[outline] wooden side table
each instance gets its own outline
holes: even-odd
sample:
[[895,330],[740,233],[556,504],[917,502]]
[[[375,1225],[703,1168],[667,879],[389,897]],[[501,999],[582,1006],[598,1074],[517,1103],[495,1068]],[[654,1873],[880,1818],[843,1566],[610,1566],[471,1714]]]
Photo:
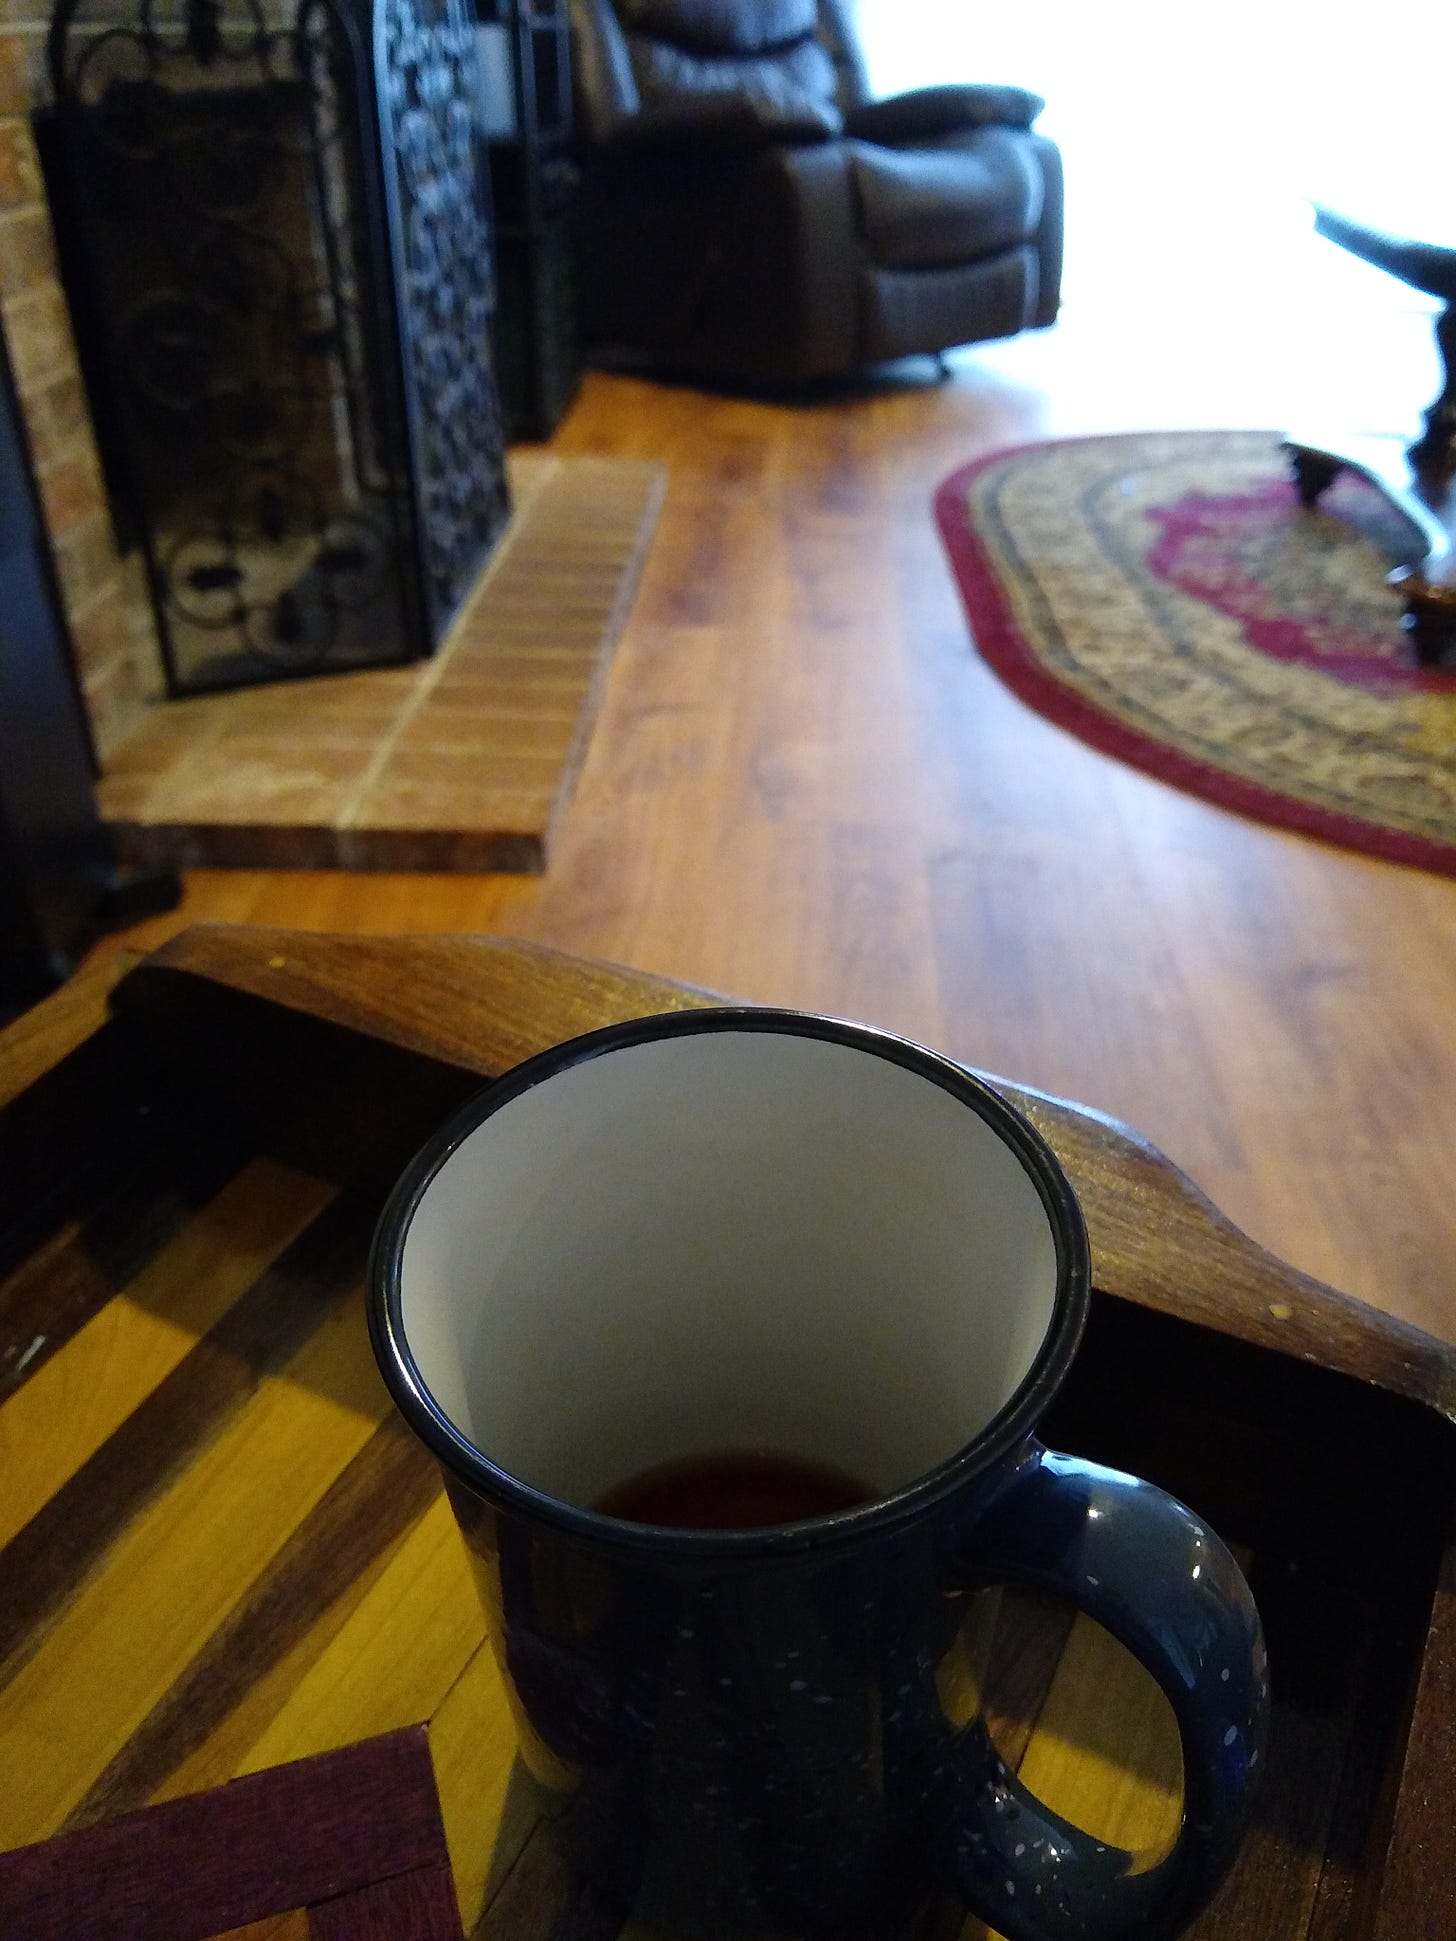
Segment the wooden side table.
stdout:
[[[458,1903],[471,1941],[627,1941],[619,1919],[587,1901],[556,1865],[541,1796],[526,1779],[471,1573],[433,1462],[395,1415],[369,1353],[361,1288],[380,1197],[417,1144],[485,1078],[572,1034],[621,1019],[713,1001],[702,991],[522,945],[474,938],[336,937],[222,926],[190,929],[120,976],[104,969],[75,980],[0,1038],[0,1849],[14,1848],[406,1727],[426,1727]],[[1456,1743],[1456,1351],[1294,1272],[1252,1244],[1137,1135],[1093,1112],[993,1078],[1053,1144],[1089,1221],[1096,1292],[1084,1345],[1047,1435],[1054,1445],[1135,1471],[1182,1496],[1240,1549],[1268,1631],[1275,1717],[1254,1825],[1229,1880],[1190,1932],[1196,1941],[1449,1941],[1456,1928],[1456,1841],[1447,1800]],[[1008,1586],[986,1686],[999,1747],[1030,1787],[1102,1839],[1141,1849],[1171,1832],[1179,1813],[1178,1753],[1147,1677],[1090,1622]],[[961,1925],[928,1885],[922,1941],[946,1941]]]

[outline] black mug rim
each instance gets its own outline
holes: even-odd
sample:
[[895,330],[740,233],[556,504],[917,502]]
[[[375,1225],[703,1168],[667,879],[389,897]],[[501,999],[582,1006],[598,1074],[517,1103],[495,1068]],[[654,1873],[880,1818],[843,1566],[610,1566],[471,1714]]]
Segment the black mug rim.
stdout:
[[[636,1018],[574,1037],[523,1061],[470,1097],[416,1153],[392,1189],[377,1224],[368,1264],[366,1304],[371,1341],[387,1390],[409,1426],[453,1477],[494,1506],[590,1541],[682,1558],[763,1556],[873,1537],[943,1501],[1027,1439],[1059,1388],[1080,1344],[1090,1302],[1090,1252],[1082,1210],[1066,1174],[1043,1136],[994,1087],[948,1057],[893,1032],[825,1014],[774,1007],[709,1006]],[[682,1529],[626,1521],[565,1501],[522,1480],[489,1458],[460,1431],[433,1397],[414,1360],[402,1320],[404,1243],[419,1204],[448,1159],[486,1120],[522,1094],[567,1069],[627,1046],[693,1034],[744,1031],[816,1038],[852,1046],[926,1077],[979,1114],[1017,1157],[1041,1198],[1053,1237],[1057,1267],[1051,1321],[1031,1366],[1009,1400],[976,1435],[933,1468],[866,1504],[815,1519],[743,1530]]]

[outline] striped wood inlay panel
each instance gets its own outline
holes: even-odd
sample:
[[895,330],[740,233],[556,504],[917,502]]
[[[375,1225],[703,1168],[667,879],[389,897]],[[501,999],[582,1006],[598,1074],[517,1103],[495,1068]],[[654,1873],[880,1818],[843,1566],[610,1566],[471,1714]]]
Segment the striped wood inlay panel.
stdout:
[[163,1134],[118,1169],[119,1177],[77,1218],[68,1220],[0,1284],[0,1401],[31,1377],[168,1243],[222,1187],[241,1162],[234,1142],[195,1137],[180,1139]]
[[441,1492],[424,1518],[417,1522],[331,1642],[299,1680],[267,1728],[249,1748],[240,1764],[251,1771],[335,1744],[342,1728],[356,1738],[432,1717],[484,1640],[484,1622],[463,1547]]
[[372,1225],[368,1209],[335,1202],[270,1265],[27,1522],[0,1554],[0,1684],[15,1674],[17,1649],[36,1647],[44,1620],[78,1585],[130,1522],[219,1432],[269,1374],[283,1369],[327,1316],[357,1285],[358,1261]]
[[[203,1151],[183,1136],[131,1156],[82,1214],[49,1239],[0,1289],[0,1329],[47,1323],[48,1351],[15,1370],[0,1409],[0,1848],[423,1719],[438,1718],[437,1756],[451,1780],[447,1809],[467,1896],[482,1901],[505,1802],[523,1798],[510,1784],[516,1745],[464,1550],[433,1463],[390,1406],[368,1350],[361,1282],[376,1207],[276,1161]],[[248,1932],[248,1941],[282,1941],[296,1929],[275,1920]]]
[[318,1181],[259,1159],[227,1186],[55,1355],[32,1373],[0,1408],[0,1464],[4,1464],[7,1485],[0,1503],[0,1545],[8,1541],[133,1412],[327,1202],[332,1190]]
[[[24,1486],[29,1518],[17,1514],[15,1487],[5,1490],[7,1519],[20,1525],[0,1559],[0,1594],[11,1606],[12,1650],[0,1699],[0,1773],[24,1779],[0,1785],[0,1843],[16,1844],[51,1831],[82,1803],[389,1413],[369,1349],[358,1291],[370,1221],[367,1208],[330,1204],[332,1188],[260,1160],[228,1187],[43,1369],[0,1408],[8,1480]],[[85,1466],[87,1486],[66,1487]]]
[[339,1476],[97,1780],[69,1818],[78,1825],[133,1809],[151,1800],[205,1789],[259,1765],[242,1751],[257,1735],[277,1685],[290,1686],[321,1655],[417,1521],[440,1496],[439,1476],[431,1459],[396,1420],[387,1417]]

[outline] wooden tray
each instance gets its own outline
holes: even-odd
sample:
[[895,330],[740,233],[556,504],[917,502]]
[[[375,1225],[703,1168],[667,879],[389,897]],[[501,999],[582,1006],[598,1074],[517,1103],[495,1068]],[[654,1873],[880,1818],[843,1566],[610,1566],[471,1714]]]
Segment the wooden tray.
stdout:
[[[427,1722],[466,1932],[521,1941],[613,1932],[558,1874],[514,1757],[514,1736],[436,1469],[396,1419],[372,1363],[362,1320],[361,1269],[380,1196],[412,1149],[479,1080],[582,1028],[705,1001],[702,992],[520,946],[469,939],[352,939],[201,927],[127,972],[83,976],[0,1041],[0,1849],[415,1722]],[[1192,1932],[1206,1941],[1448,1941],[1456,1931],[1456,1845],[1445,1795],[1456,1747],[1456,1354],[1290,1271],[1233,1230],[1164,1160],[1124,1129],[1075,1107],[993,1080],[1040,1126],[1064,1161],[1088,1213],[1098,1291],[1085,1348],[1048,1438],[1157,1480],[1196,1506],[1244,1553],[1269,1633],[1276,1715],[1257,1821],[1229,1883]],[[1152,1841],[1176,1816],[1176,1780],[1156,1694],[1094,1625],[1007,1594],[991,1686],[1002,1746],[1053,1802],[1128,1845]],[[924,1934],[954,1935],[959,1919],[930,1908]]]

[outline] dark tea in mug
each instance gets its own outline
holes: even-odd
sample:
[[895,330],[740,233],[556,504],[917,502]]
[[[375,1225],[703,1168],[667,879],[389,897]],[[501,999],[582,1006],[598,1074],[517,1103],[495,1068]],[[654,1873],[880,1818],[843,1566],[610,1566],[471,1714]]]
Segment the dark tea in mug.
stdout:
[[746,1530],[800,1522],[834,1515],[873,1501],[874,1492],[865,1484],[833,1466],[777,1452],[750,1449],[694,1456],[651,1466],[610,1489],[593,1505],[599,1514],[625,1521],[673,1529]]

